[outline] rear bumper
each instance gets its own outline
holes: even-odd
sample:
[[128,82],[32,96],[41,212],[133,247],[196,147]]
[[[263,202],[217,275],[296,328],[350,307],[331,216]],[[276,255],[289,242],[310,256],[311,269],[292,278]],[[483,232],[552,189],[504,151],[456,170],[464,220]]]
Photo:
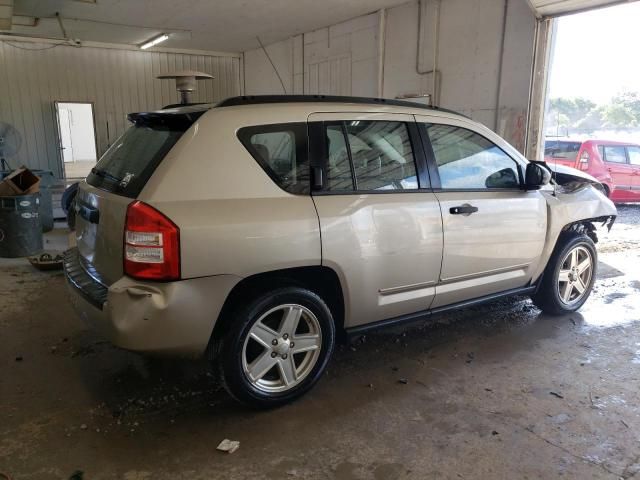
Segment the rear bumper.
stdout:
[[205,351],[218,316],[228,295],[241,278],[233,275],[221,275],[164,283],[144,282],[124,277],[109,286],[103,285],[88,273],[81,263],[77,248],[65,252],[65,273],[73,307],[80,317],[114,344],[122,348],[135,351],[195,357],[202,355]]

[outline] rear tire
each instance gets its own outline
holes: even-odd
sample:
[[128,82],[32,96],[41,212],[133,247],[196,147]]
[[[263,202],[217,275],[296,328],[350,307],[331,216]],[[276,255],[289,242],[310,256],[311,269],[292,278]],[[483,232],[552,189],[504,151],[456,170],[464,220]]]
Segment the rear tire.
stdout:
[[554,315],[561,315],[578,310],[587,300],[591,292],[596,277],[597,253],[594,242],[588,236],[574,232],[568,232],[561,235],[546,268],[539,288],[532,298],[533,302],[546,313]]
[[220,377],[229,394],[245,405],[260,408],[271,408],[285,404],[301,396],[313,387],[325,370],[333,350],[335,342],[335,327],[333,317],[326,303],[315,293],[300,287],[287,287],[267,292],[237,310],[231,319],[231,326],[218,345]]

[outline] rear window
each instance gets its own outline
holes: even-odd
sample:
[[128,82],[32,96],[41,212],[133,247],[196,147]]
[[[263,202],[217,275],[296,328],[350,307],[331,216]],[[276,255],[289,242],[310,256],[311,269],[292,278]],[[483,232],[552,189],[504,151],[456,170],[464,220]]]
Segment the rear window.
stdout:
[[176,109],[160,112],[136,113],[129,114],[129,120],[134,123],[102,156],[87,178],[87,182],[91,185],[104,190],[133,198],[137,197],[159,164],[184,133],[207,109],[192,109],[184,111]]
[[572,159],[576,159],[576,158],[581,146],[581,142],[561,141],[545,141],[545,156],[557,158]]

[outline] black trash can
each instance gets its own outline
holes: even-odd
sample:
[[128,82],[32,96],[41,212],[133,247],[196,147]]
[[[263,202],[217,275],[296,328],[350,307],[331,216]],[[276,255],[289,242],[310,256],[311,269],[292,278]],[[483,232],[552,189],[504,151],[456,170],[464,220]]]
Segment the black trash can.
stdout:
[[39,213],[40,193],[35,194],[5,197],[0,197],[0,257],[7,258],[23,257],[36,254],[43,249],[42,228]]
[[[52,188],[55,181],[55,177],[52,171],[48,170],[30,170],[40,178],[40,213],[39,211],[40,220],[43,232],[47,232],[53,229],[54,225],[52,194]],[[11,171],[0,171],[0,181],[11,173]]]

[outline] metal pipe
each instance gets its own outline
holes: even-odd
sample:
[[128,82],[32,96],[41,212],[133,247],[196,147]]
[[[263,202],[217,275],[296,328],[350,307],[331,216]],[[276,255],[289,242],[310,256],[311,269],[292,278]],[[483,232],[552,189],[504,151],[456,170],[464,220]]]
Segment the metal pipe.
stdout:
[[379,10],[379,23],[378,46],[378,96],[383,99],[384,96],[384,85],[385,65],[386,43],[386,9]]
[[67,35],[67,33],[64,27],[62,19],[58,11],[57,13],[56,11],[55,16],[59,24],[64,39],[68,40],[69,39]]
[[286,88],[278,70],[275,65],[266,49],[259,37],[260,36],[256,36],[256,38],[261,48],[271,65],[281,85],[284,94],[287,94]]
[[434,21],[435,35],[434,34],[433,70],[434,74],[432,76],[432,91],[435,102],[436,100],[437,76],[438,69],[439,51],[440,14],[441,0],[436,0],[436,12]]
[[435,106],[439,101],[439,96],[436,91],[441,77],[441,73],[438,69],[439,41],[440,19],[440,12],[441,0],[436,0],[436,13],[434,17],[434,35],[433,68],[428,70],[421,70],[420,68],[422,37],[423,26],[422,25],[423,0],[418,0],[418,32],[415,71],[419,75],[433,74],[432,83],[431,104]]
[[536,65],[536,60],[539,46],[538,43],[538,38],[541,21],[540,19],[536,19],[534,30],[534,37],[533,47],[531,67],[530,71],[529,92],[527,104],[527,112],[525,124],[525,138],[524,140],[525,150],[524,154],[527,155],[529,150],[531,117],[531,113],[533,102],[533,94]]
[[501,31],[501,38],[499,54],[499,61],[497,75],[496,95],[494,117],[494,129],[497,133],[498,130],[499,114],[502,80],[503,67],[505,47],[506,32],[508,9],[508,4],[509,0],[504,0],[503,9],[503,15]]

